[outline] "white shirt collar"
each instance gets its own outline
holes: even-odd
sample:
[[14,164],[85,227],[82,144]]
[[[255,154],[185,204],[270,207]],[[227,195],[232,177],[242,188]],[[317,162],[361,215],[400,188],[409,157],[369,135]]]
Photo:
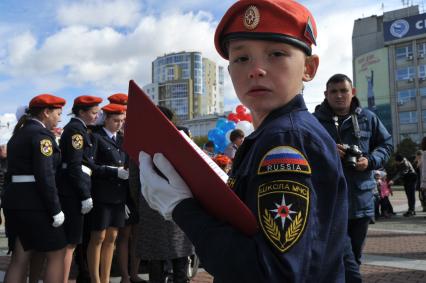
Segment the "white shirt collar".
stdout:
[[108,136],[108,137],[112,139],[114,137],[116,137],[116,133],[113,133],[104,127],[103,128],[103,129],[106,133]]
[[32,120],[36,121],[41,124],[44,128],[46,128],[45,124],[39,120],[35,118],[30,118],[30,120]]

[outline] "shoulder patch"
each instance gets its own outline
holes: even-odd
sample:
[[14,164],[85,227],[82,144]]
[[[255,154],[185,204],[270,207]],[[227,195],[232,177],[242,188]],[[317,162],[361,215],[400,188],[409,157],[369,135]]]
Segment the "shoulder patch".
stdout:
[[49,157],[50,156],[52,155],[53,151],[53,146],[51,140],[47,139],[44,139],[40,141],[40,149],[42,154]]
[[264,234],[271,244],[281,253],[287,252],[292,246],[296,244],[304,232],[309,214],[310,190],[305,185],[289,180],[279,180],[260,185],[257,192],[258,212],[258,221]]
[[83,138],[81,134],[74,134],[72,137],[72,145],[75,149],[80,150],[78,149],[82,149],[83,145]]
[[303,154],[295,148],[288,146],[280,146],[272,149],[268,151],[262,159],[259,165],[258,170],[258,175],[264,174],[282,172],[293,172],[298,173],[311,174],[311,169],[309,164],[307,160]]

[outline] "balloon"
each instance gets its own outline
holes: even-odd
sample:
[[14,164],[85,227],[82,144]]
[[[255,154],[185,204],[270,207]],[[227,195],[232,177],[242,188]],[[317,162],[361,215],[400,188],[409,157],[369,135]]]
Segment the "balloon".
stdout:
[[236,108],[236,113],[238,114],[242,114],[246,113],[246,109],[247,110],[245,106],[241,105],[238,105]]
[[246,117],[246,114],[244,113],[237,113],[237,117],[240,121],[244,121]]
[[238,115],[234,113],[230,113],[228,116],[228,120],[231,121],[232,121],[236,123],[237,123],[241,120],[236,116]]
[[208,139],[212,141],[216,144],[220,137],[224,135],[223,131],[217,128],[212,128],[214,129],[209,130],[208,135]]
[[254,130],[254,129],[253,125],[250,122],[246,121],[241,121],[236,124],[236,129],[241,129],[244,133],[245,137],[246,137],[251,134]]
[[250,113],[246,113],[246,121],[250,122],[251,124],[253,121],[253,119],[251,114]]
[[225,137],[228,144],[231,142],[230,139],[230,135],[233,130],[234,129],[230,129],[230,130],[226,132]]
[[236,125],[237,124],[233,121],[230,121],[228,120],[224,128],[222,129],[224,133],[229,132],[227,131],[235,129]]
[[[227,119],[223,118],[219,118],[216,123],[216,128],[223,129],[221,130],[225,129],[227,122],[228,122]],[[226,132],[225,130],[224,132]]]

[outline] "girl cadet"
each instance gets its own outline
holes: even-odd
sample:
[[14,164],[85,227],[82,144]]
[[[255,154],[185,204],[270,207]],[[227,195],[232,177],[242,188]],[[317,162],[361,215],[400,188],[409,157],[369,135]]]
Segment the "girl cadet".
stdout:
[[35,97],[30,101],[27,114],[21,117],[8,144],[8,169],[9,183],[5,190],[3,197],[3,205],[6,223],[6,231],[9,243],[9,248],[12,252],[12,258],[5,276],[5,282],[12,283],[21,283],[26,282],[27,267],[33,252],[45,252],[47,259],[44,282],[51,283],[61,282],[63,278],[64,263],[63,259],[66,245],[66,239],[63,227],[64,217],[59,200],[55,179],[55,174],[60,165],[61,157],[59,148],[51,131],[59,123],[65,99],[48,94],[43,94]]
[[67,238],[67,245],[65,257],[65,266],[63,282],[67,283],[73,257],[73,253],[77,245],[82,243],[83,235],[83,215],[88,213],[93,208],[93,202],[91,196],[91,164],[93,161],[93,148],[91,139],[88,133],[87,126],[95,123],[99,110],[100,110],[98,105],[102,102],[102,98],[86,95],[75,98],[72,110],[73,117],[65,127],[60,142],[60,146],[62,154],[62,168],[59,180],[59,191],[60,199],[66,219],[64,223],[64,227]]
[[[137,208],[137,204],[140,193],[139,186],[130,186],[130,180],[127,188],[126,205],[126,215],[125,226],[119,229],[117,241],[118,262],[120,274],[122,278],[120,283],[127,283],[146,282],[137,276],[140,262],[140,258],[136,257],[135,251],[136,239],[136,225],[139,221],[139,214]],[[123,93],[116,93],[108,97],[109,102],[112,104],[118,104],[127,106],[128,100],[128,95]],[[124,123],[118,133],[119,135],[123,135],[124,131]]]
[[110,272],[115,242],[119,228],[124,227],[125,221],[125,205],[128,183],[128,172],[124,167],[127,162],[127,156],[121,148],[122,140],[122,136],[117,134],[124,122],[126,106],[117,104],[108,104],[102,108],[104,116],[104,121],[103,126],[95,130],[93,134],[95,144],[94,169],[92,177],[92,195],[94,207],[90,214],[91,224],[91,234],[87,252],[89,271],[92,283],[109,283]]
[[[255,215],[258,223],[258,232],[251,236],[244,235],[228,224],[213,217],[192,197],[191,191],[164,155],[157,153],[152,158],[144,152],[140,153],[141,182],[149,184],[142,187],[142,192],[149,203],[168,219],[172,218],[190,238],[205,269],[213,275],[215,282],[276,283],[282,282],[315,283],[344,282],[343,252],[346,241],[347,213],[347,187],[335,143],[316,119],[308,111],[302,95],[303,83],[313,80],[319,63],[318,57],[312,54],[311,46],[316,42],[316,26],[312,14],[298,2],[287,0],[241,0],[232,5],[218,25],[215,36],[215,45],[220,55],[229,61],[228,69],[238,98],[251,112],[255,131],[247,137],[237,151],[228,183],[231,188]],[[157,174],[153,164],[165,175],[167,180]],[[219,205],[222,201],[211,199]]]

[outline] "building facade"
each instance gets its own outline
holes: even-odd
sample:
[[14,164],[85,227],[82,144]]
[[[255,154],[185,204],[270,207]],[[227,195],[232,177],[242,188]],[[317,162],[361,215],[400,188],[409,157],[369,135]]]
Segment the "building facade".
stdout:
[[356,20],[354,26],[352,38],[353,60],[353,76],[357,94],[361,101],[362,105],[376,112],[393,136],[395,144],[399,144],[403,139],[409,138],[418,144],[426,133],[426,13],[419,13],[419,6],[411,6],[402,9],[386,12],[381,16],[373,16]]
[[144,86],[144,88],[157,104],[168,107],[174,111],[177,119],[181,121],[193,119],[195,117],[199,117],[216,113],[223,113],[223,102],[224,98],[223,91],[223,68],[218,66],[212,61],[206,58],[203,58],[201,52],[181,52],[179,53],[171,53],[155,59],[152,64],[152,83],[148,85]]

